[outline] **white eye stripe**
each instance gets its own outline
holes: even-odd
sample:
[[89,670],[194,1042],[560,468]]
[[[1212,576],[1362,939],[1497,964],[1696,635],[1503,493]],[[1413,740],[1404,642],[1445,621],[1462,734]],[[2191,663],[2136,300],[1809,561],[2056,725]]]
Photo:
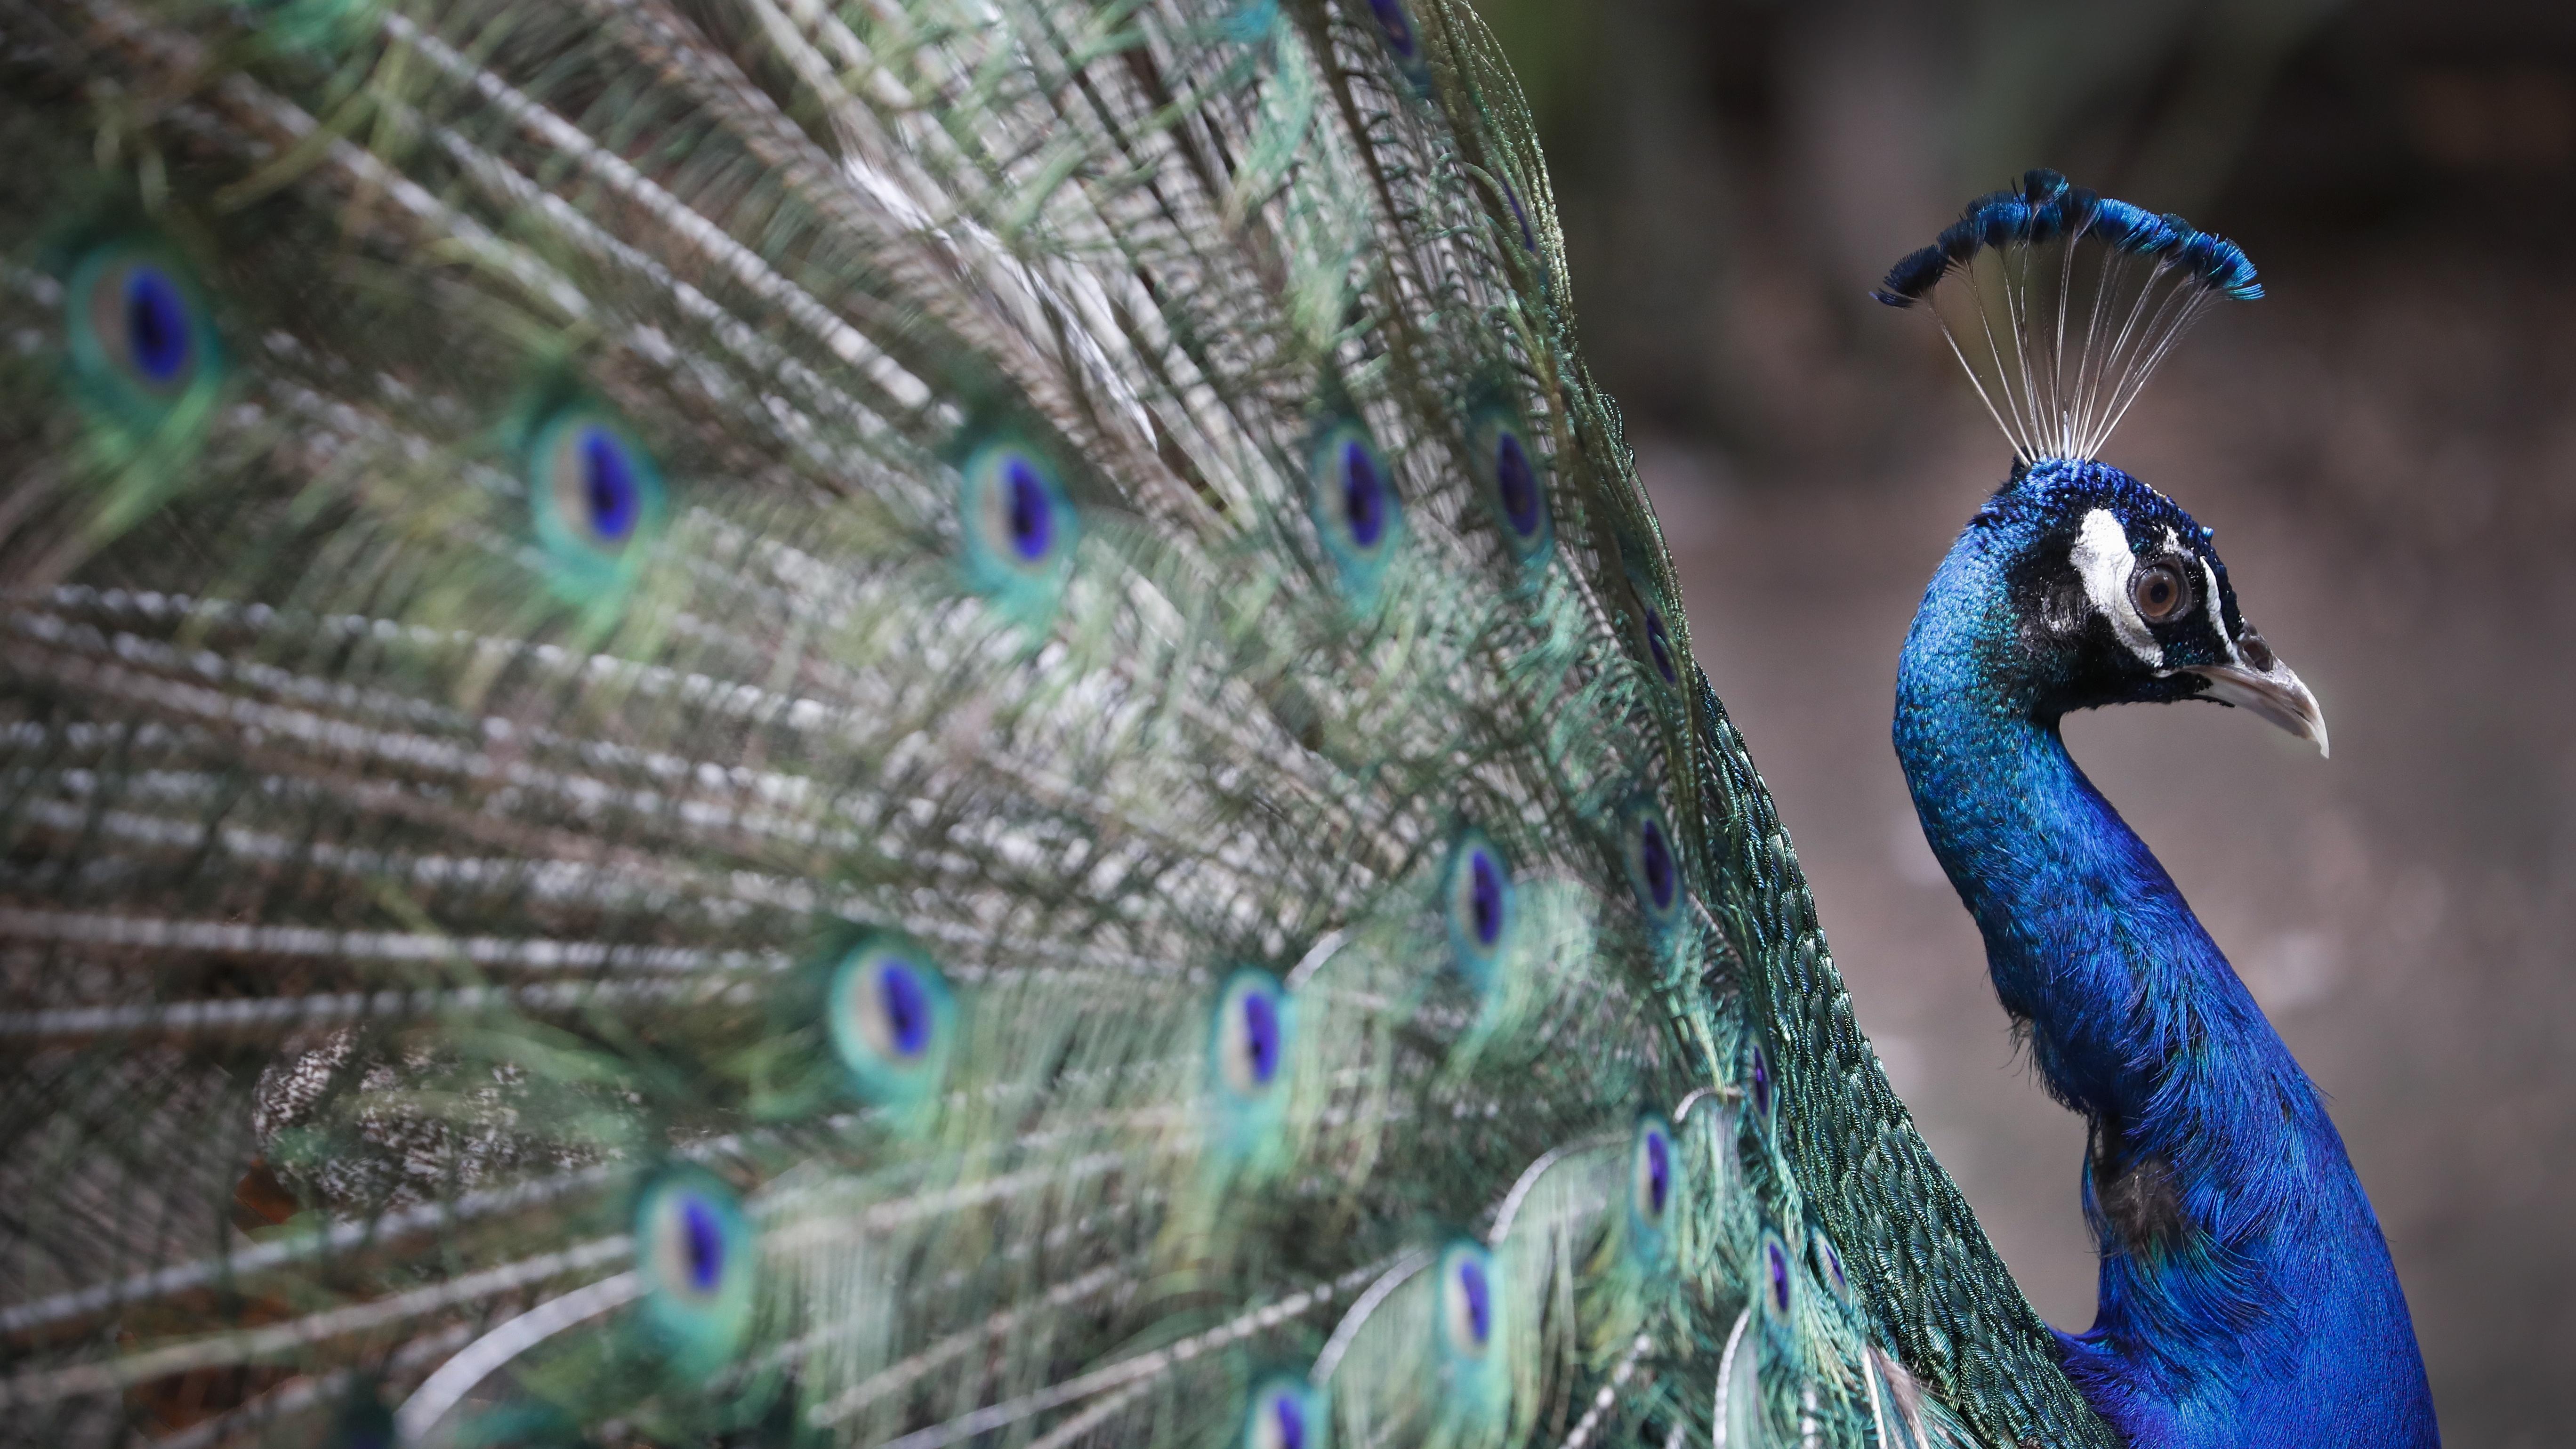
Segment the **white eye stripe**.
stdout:
[[2086,514],[2070,554],[2070,562],[2084,582],[2089,602],[2097,612],[2105,616],[2124,645],[2151,667],[2162,667],[2162,649],[2130,598],[2129,587],[2136,563],[2123,527],[2109,509],[2097,508]]
[[2229,637],[2223,616],[2219,580],[2214,567],[2204,556],[2199,561],[2207,585],[2205,614],[2208,626],[2232,663],[2243,663],[2235,641]]

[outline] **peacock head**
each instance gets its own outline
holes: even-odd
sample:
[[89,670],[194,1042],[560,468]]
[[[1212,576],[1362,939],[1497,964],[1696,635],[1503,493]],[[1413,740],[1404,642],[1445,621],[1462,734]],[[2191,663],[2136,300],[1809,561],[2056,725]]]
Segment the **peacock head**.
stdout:
[[[1978,198],[1931,244],[1897,262],[1873,296],[1890,306],[1928,312],[2016,452],[2014,475],[1977,515],[1927,599],[1906,655],[1911,688],[1945,691],[1975,683],[2040,721],[2106,704],[2206,699],[2250,709],[2325,750],[2328,736],[2314,697],[2242,616],[2208,531],[2164,496],[2096,456],[2175,340],[2213,303],[2262,296],[2252,263],[2233,242],[2073,185],[2051,170],[2033,169],[2008,188]],[[1962,654],[1960,629],[1977,642]]]
[[2043,719],[2102,705],[2204,699],[2246,708],[2325,751],[2328,737],[2315,697],[2242,614],[2212,534],[2171,500],[2123,471],[2098,461],[2044,458],[2023,468],[1979,510],[1962,542],[1989,565],[1976,571],[2006,626],[1987,635],[1997,649],[1987,662],[2010,679],[2019,702]]

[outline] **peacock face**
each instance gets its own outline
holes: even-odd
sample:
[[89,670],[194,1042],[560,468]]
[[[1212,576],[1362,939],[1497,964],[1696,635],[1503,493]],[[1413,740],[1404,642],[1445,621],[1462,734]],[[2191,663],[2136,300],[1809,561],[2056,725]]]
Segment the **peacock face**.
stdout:
[[2166,497],[2116,468],[2097,462],[2045,458],[2021,473],[1981,509],[1976,523],[2005,546],[2008,606],[2017,627],[2009,632],[2035,708],[2045,716],[2111,704],[2206,699],[2246,708],[2325,749],[2326,728],[2313,695],[2244,618],[2207,530]]

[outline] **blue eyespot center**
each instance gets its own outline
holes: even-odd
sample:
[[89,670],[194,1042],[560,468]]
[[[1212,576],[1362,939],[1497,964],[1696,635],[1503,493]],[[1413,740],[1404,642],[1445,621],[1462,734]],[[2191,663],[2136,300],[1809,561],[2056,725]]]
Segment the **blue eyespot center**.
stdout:
[[681,1212],[688,1280],[692,1289],[701,1293],[711,1292],[720,1280],[724,1257],[721,1226],[713,1209],[702,1200],[691,1196],[683,1202]]
[[176,380],[186,371],[192,359],[193,347],[184,299],[176,283],[162,270],[147,264],[135,264],[127,274],[123,295],[127,349],[136,367],[151,384],[166,384]]
[[1786,1314],[1790,1303],[1789,1266],[1785,1249],[1777,1240],[1765,1243],[1765,1253],[1772,1299],[1776,1310]]
[[866,932],[853,941],[822,969],[829,972],[824,988],[825,1024],[831,1051],[847,1074],[847,1085],[860,1099],[895,1110],[894,1118],[914,1126],[938,1096],[957,1037],[957,1007],[937,964],[912,941],[890,933]]
[[1458,1264],[1457,1278],[1466,1314],[1467,1325],[1473,1344],[1482,1345],[1487,1341],[1491,1330],[1491,1301],[1490,1288],[1484,1266],[1473,1258],[1463,1260]]
[[1848,1277],[1839,1253],[1829,1242],[1824,1242],[1820,1235],[1819,1248],[1829,1282],[1838,1296],[1847,1295],[1849,1291]]
[[1371,0],[1371,7],[1391,48],[1402,58],[1409,60],[1416,55],[1417,45],[1409,19],[1399,0]]
[[1670,1151],[1667,1139],[1658,1131],[1647,1135],[1645,1143],[1648,1200],[1651,1214],[1659,1218],[1664,1213],[1670,1186]]
[[1658,673],[1668,684],[1677,682],[1678,675],[1671,653],[1667,632],[1659,611],[1650,606],[1646,611],[1645,632],[1650,654]]
[[756,1293],[759,1257],[750,1225],[731,1191],[721,1182],[696,1168],[672,1169],[639,1200],[635,1224],[638,1264],[647,1292],[641,1311],[669,1368],[683,1378],[704,1379],[737,1356],[747,1336]]
[[1478,849],[1470,856],[1470,909],[1473,934],[1480,945],[1489,948],[1498,943],[1503,927],[1503,884],[1500,873],[1490,855]]
[[1247,1060],[1253,1080],[1258,1084],[1267,1085],[1276,1073],[1279,1059],[1280,1029],[1276,1003],[1265,993],[1255,991],[1244,994],[1242,1009]]
[[1766,1053],[1757,1045],[1752,1055],[1751,1078],[1751,1096],[1757,1116],[1768,1119],[1772,1104],[1772,1085]]
[[1025,460],[1014,456],[1005,467],[1009,537],[1014,551],[1022,561],[1034,562],[1046,556],[1055,534],[1052,506],[1046,488],[1033,467]]
[[583,493],[592,531],[602,540],[613,543],[624,540],[633,530],[642,511],[633,466],[622,443],[603,427],[592,426],[584,428],[578,441]]
[[1345,442],[1342,451],[1342,487],[1345,519],[1353,542],[1363,549],[1374,547],[1384,535],[1386,524],[1384,487],[1376,464],[1365,445],[1356,440]]
[[1671,850],[1659,823],[1649,818],[1641,824],[1639,843],[1641,869],[1651,902],[1658,911],[1673,906],[1677,889],[1677,877]]
[[1510,431],[1502,431],[1498,437],[1495,460],[1496,486],[1506,520],[1514,532],[1526,539],[1536,535],[1541,525],[1539,489],[1529,457],[1519,438]]
[[1296,1025],[1294,1000],[1273,975],[1256,967],[1237,969],[1221,989],[1208,1022],[1208,1099],[1214,1133],[1212,1144],[1221,1165],[1239,1165],[1280,1145],[1289,1103],[1286,1085],[1293,1075]]
[[1312,440],[1306,459],[1306,510],[1324,554],[1335,571],[1341,593],[1355,616],[1373,615],[1381,602],[1386,575],[1396,556],[1403,529],[1402,505],[1384,456],[1360,419],[1345,412],[1339,419],[1327,419]]
[[621,597],[647,559],[645,545],[659,528],[664,504],[663,484],[653,456],[613,416],[594,404],[575,400],[559,404],[532,427],[523,459],[535,537],[544,552],[546,569],[556,593],[566,601],[603,609]]
[[1274,1421],[1277,1425],[1279,1449],[1303,1449],[1306,1441],[1306,1427],[1304,1409],[1293,1396],[1282,1395],[1273,1402]]
[[898,1056],[918,1057],[928,1045],[932,1027],[929,997],[920,978],[908,963],[888,960],[879,970],[879,995],[892,1047]]

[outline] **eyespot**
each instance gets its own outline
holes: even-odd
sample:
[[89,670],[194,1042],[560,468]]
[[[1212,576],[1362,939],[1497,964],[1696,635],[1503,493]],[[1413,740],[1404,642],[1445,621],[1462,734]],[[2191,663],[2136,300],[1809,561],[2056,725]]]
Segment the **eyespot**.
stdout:
[[[1634,644],[1655,675],[1666,687],[1677,686],[1683,677],[1668,618],[1662,606],[1660,588],[1631,562],[1627,568],[1631,607],[1627,616],[1634,631]],[[1644,556],[1644,545],[1631,541],[1622,544],[1622,557],[1632,560]]]
[[1763,1236],[1760,1259],[1762,1280],[1759,1286],[1766,1313],[1776,1321],[1787,1322],[1793,1303],[1793,1275],[1790,1255],[1778,1232],[1766,1231]]
[[1514,917],[1515,899],[1510,862],[1495,843],[1479,830],[1467,829],[1453,843],[1444,879],[1443,898],[1453,956],[1460,972],[1480,989],[1488,986],[1505,953]]
[[1438,1406],[1442,1417],[1454,1424],[1489,1422],[1508,1411],[1512,1391],[1511,1356],[1503,1348],[1508,1336],[1508,1285],[1494,1256],[1480,1243],[1465,1239],[1451,1244],[1437,1262],[1435,1333],[1439,1348]]
[[1852,1301],[1853,1291],[1842,1256],[1820,1227],[1811,1233],[1811,1254],[1813,1269],[1837,1301],[1848,1304]]
[[1323,1392],[1298,1379],[1283,1376],[1266,1381],[1253,1395],[1241,1438],[1242,1449],[1326,1449],[1328,1437],[1327,1404]]
[[1632,1140],[1630,1182],[1630,1207],[1637,1226],[1651,1234],[1660,1234],[1667,1220],[1676,1184],[1677,1164],[1671,1127],[1659,1118],[1649,1118],[1639,1123]]
[[827,995],[828,1027],[833,1046],[859,1096],[887,1105],[917,1102],[936,1089],[943,1079],[955,1030],[955,1009],[941,974],[909,943],[888,935],[871,934],[847,951],[836,965]]
[[1481,1361],[1492,1348],[1500,1306],[1492,1258],[1483,1248],[1466,1242],[1451,1246],[1440,1261],[1441,1329],[1444,1347],[1454,1356]]
[[73,266],[66,291],[72,371],[84,394],[126,422],[145,428],[158,425],[178,404],[216,379],[219,349],[204,300],[187,274],[155,249],[137,242],[118,242],[95,247]]
[[1498,406],[1485,411],[1470,430],[1469,440],[1479,477],[1506,544],[1515,558],[1526,565],[1543,561],[1553,540],[1540,459],[1530,448],[1528,430],[1511,410]]
[[1748,1084],[1748,1094],[1758,1123],[1767,1128],[1771,1124],[1774,1101],[1774,1085],[1767,1053],[1758,1043],[1752,1048]]
[[1213,1063],[1227,1090],[1241,1098],[1269,1094],[1282,1083],[1286,1054],[1290,1045],[1290,1002],[1277,981],[1266,972],[1246,970],[1236,973],[1224,989],[1213,1026],[1212,1049]]
[[1648,805],[1632,809],[1625,826],[1624,851],[1632,888],[1651,925],[1661,930],[1678,923],[1682,896],[1679,863],[1669,834],[1658,812]]
[[1295,1060],[1296,1016],[1294,999],[1269,972],[1248,968],[1236,971],[1222,987],[1210,1017],[1208,1044],[1208,1140],[1217,1162],[1233,1168],[1277,1144],[1286,1113]]
[[964,541],[963,564],[969,586],[1036,624],[1051,615],[1069,572],[1078,529],[1076,516],[1055,471],[1037,450],[1009,441],[994,441],[972,450],[960,474],[959,510]]
[[2187,574],[2170,562],[2158,561],[2139,567],[2133,572],[2130,583],[2131,601],[2143,618],[2150,623],[2166,622],[2187,611],[2192,602],[2192,592]]
[[1650,604],[1645,607],[1643,629],[1649,657],[1656,671],[1666,684],[1678,684],[1679,675],[1673,656],[1669,635],[1659,609]]
[[634,1220],[638,1270],[645,1286],[644,1313],[673,1369],[691,1377],[704,1377],[735,1358],[748,1334],[756,1270],[751,1229],[730,1189],[710,1175],[690,1167],[667,1171],[641,1195]]
[[525,467],[535,532],[558,592],[577,602],[595,602],[612,595],[632,576],[642,557],[642,544],[658,531],[664,508],[663,483],[653,457],[611,414],[591,405],[575,405],[556,410],[532,432]]
[[1336,566],[1345,595],[1362,610],[1371,609],[1402,532],[1401,509],[1385,459],[1364,427],[1354,420],[1322,429],[1310,456],[1310,513],[1326,552]]
[[1400,72],[1418,94],[1427,97],[1431,90],[1430,76],[1417,31],[1402,0],[1368,0],[1382,40]]

